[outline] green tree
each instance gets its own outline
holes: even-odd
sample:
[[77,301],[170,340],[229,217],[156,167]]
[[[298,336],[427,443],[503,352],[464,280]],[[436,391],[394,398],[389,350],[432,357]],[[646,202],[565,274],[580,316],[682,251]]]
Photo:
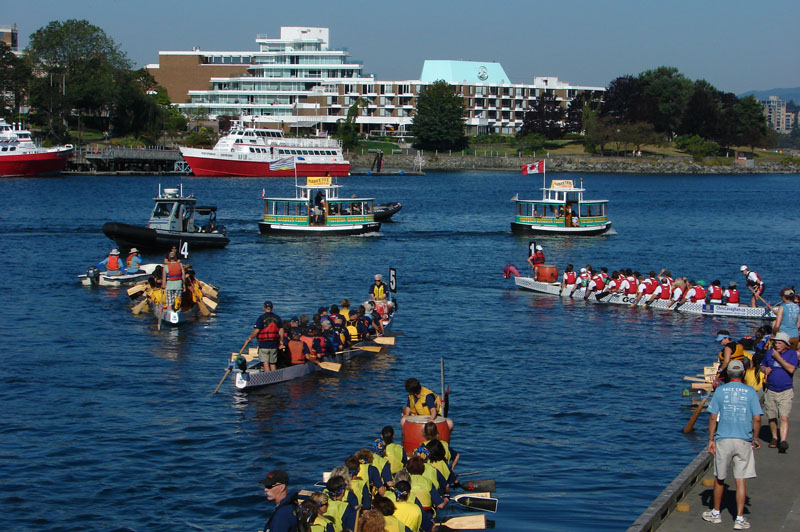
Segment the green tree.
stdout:
[[452,86],[443,80],[439,80],[422,89],[417,99],[416,111],[412,119],[410,130],[415,137],[414,147],[420,149],[446,151],[450,150],[457,151],[467,147],[468,141],[464,133],[464,114],[463,101],[455,92]]
[[359,134],[358,127],[356,123],[360,106],[366,105],[366,100],[362,98],[357,98],[355,102],[348,108],[346,119],[337,121],[338,126],[335,136],[342,141],[342,147],[346,149],[353,149],[358,145],[359,139]]
[[722,106],[719,91],[705,80],[696,80],[694,84],[692,94],[687,103],[679,131],[682,135],[698,135],[703,138],[708,139],[717,138]]
[[679,72],[677,68],[664,66],[651,70],[645,71],[638,76],[643,88],[643,112],[641,119],[653,124],[658,131],[664,131],[669,138],[680,129],[682,117],[693,91],[693,83]]
[[28,61],[24,58],[16,56],[9,46],[4,42],[0,42],[0,98],[2,105],[0,112],[4,114],[8,112],[15,114],[19,114],[19,109],[31,79],[32,79],[32,70]]
[[621,121],[632,122],[642,120],[642,113],[641,109],[643,102],[643,84],[641,80],[630,75],[626,75],[617,78],[611,81],[603,97],[603,101],[600,111],[600,116],[603,117],[609,116]]
[[563,122],[567,111],[562,107],[553,94],[542,94],[534,103],[532,109],[525,114],[522,125],[517,135],[523,137],[533,133],[543,135],[548,139],[556,139],[562,137],[564,132]]
[[616,131],[619,122],[610,117],[600,117],[597,112],[591,110],[586,116],[584,122],[584,126],[586,133],[584,139],[584,145],[586,150],[590,153],[597,153],[599,147],[599,154],[605,155],[605,146],[611,142],[612,138]]
[[520,144],[526,149],[533,151],[535,156],[536,151],[544,148],[545,144],[547,143],[547,139],[543,135],[535,133],[531,133],[519,139]]
[[753,149],[757,146],[767,144],[769,140],[769,129],[766,122],[766,118],[763,113],[763,106],[754,96],[749,95],[739,100],[736,106],[737,143],[748,146]]

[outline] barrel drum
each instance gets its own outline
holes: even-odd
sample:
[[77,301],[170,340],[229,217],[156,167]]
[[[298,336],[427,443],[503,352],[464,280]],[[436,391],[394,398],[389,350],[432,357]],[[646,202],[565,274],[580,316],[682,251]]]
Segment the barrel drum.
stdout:
[[540,282],[546,283],[557,282],[558,278],[558,270],[557,266],[547,265],[543,265],[538,267],[538,275],[536,280]]
[[[424,441],[427,441],[423,434],[423,429],[425,425],[429,420],[429,416],[407,416],[403,425],[403,447],[409,458],[413,453]],[[434,422],[437,428],[439,440],[450,443],[450,429],[445,418],[438,415]]]
[[379,300],[374,302],[375,310],[380,314],[382,318],[386,318],[388,311],[388,302],[385,300]]

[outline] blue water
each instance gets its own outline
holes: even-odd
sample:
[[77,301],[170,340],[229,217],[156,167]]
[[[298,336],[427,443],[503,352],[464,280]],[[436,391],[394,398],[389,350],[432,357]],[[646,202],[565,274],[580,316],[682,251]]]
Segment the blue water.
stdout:
[[[79,287],[75,277],[114,246],[99,229],[108,220],[144,224],[158,186],[178,184],[175,178],[75,177],[0,181],[3,201],[0,267],[6,278],[0,327],[4,356],[0,374],[3,421],[0,427],[0,518],[3,530],[257,530],[272,510],[257,482],[271,468],[286,468],[295,487],[307,487],[357,449],[369,444],[387,423],[398,429],[404,379],[414,376],[438,391],[440,359],[444,357],[456,428],[452,445],[462,453],[460,471],[485,471],[471,478],[496,478],[499,512],[491,517],[500,531],[624,530],[705,443],[705,419],[698,421],[696,435],[681,434],[690,412],[680,394],[683,375],[692,375],[715,357],[714,333],[721,327],[743,335],[756,327],[754,322],[595,305],[520,292],[500,276],[505,263],[525,264],[528,238],[509,234],[513,193],[536,198],[541,180],[512,173],[431,173],[424,177],[354,177],[343,180],[345,192],[404,202],[403,210],[376,236],[329,240],[300,240],[259,236],[256,223],[264,206],[259,193],[291,194],[293,180],[183,179],[184,191],[216,206],[233,242],[225,250],[195,253],[190,260],[201,278],[222,287],[217,316],[158,332],[152,315],[131,316],[124,291]],[[796,176],[637,176],[589,175],[585,180],[589,198],[608,198],[616,235],[583,239],[539,238],[549,263],[654,269],[703,280],[742,281],[738,266],[746,263],[765,277],[769,302],[776,301],[779,288],[797,283],[798,227]],[[363,299],[373,274],[397,267],[400,309],[394,327],[404,333],[390,353],[355,361],[336,376],[316,375],[246,395],[236,394],[228,381],[216,396],[209,395],[224,371],[229,353],[240,348],[267,297],[285,318],[346,298]]]

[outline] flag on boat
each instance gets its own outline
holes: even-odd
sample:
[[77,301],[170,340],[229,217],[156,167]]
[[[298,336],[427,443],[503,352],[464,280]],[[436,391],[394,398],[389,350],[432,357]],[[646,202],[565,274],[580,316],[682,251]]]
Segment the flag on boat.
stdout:
[[521,166],[522,172],[523,175],[539,173],[545,173],[545,160],[541,160],[534,163]]
[[519,198],[519,194],[517,193],[515,193],[514,196],[511,197],[510,201],[517,201]]
[[265,189],[263,188],[262,187],[262,192],[261,197],[262,199],[266,199]]
[[276,160],[269,163],[270,170],[274,171],[279,170],[290,170],[295,168],[294,157],[290,156],[290,157],[281,158]]

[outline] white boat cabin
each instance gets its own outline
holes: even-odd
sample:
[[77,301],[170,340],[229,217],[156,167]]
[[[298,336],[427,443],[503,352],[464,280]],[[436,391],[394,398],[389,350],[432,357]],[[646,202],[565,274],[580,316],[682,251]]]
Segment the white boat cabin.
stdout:
[[[178,188],[163,188],[159,184],[159,194],[154,198],[155,204],[148,225],[149,229],[178,232],[214,232],[216,220],[216,207],[208,206],[197,206],[193,195],[183,196],[182,185]],[[195,225],[196,215],[208,216],[208,223],[202,226]]]

